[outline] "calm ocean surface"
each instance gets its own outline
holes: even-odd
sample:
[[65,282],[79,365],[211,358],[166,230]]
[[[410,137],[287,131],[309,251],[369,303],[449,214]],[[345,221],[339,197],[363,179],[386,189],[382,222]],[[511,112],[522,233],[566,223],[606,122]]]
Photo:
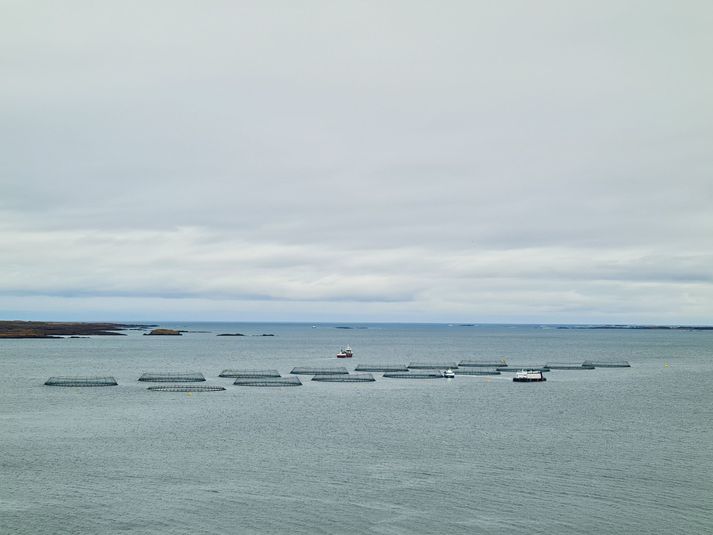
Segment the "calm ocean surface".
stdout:
[[[251,533],[368,533],[391,534],[431,533],[544,534],[609,533],[713,533],[713,331],[561,330],[535,327],[363,324],[361,329],[337,329],[334,325],[274,324],[166,324],[161,326],[212,332],[172,337],[146,337],[135,331],[126,336],[84,339],[0,341],[0,533],[161,533],[184,534]],[[630,361],[632,368],[549,372],[546,383],[514,384],[511,375],[416,381],[377,378],[377,383],[316,383],[303,376],[304,386],[296,388],[243,388],[217,377],[223,368],[277,368],[284,376],[295,366],[349,366],[367,362],[406,363],[410,361],[504,357],[515,363],[620,359]],[[210,383],[226,386],[224,393],[150,393],[137,379],[142,372],[165,370],[202,371]],[[119,387],[79,389],[42,386],[49,375],[115,375]],[[275,333],[274,337],[215,337],[218,332]],[[351,361],[333,358],[340,346],[350,344],[356,355]]]

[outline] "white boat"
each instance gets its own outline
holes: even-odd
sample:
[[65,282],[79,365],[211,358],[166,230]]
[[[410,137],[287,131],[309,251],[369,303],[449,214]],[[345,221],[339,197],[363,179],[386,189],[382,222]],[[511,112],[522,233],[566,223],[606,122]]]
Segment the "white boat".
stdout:
[[536,382],[547,381],[542,371],[524,370],[517,371],[513,379],[514,382]]
[[455,374],[452,369],[448,369],[442,372],[443,377],[450,379],[451,379],[455,378]]

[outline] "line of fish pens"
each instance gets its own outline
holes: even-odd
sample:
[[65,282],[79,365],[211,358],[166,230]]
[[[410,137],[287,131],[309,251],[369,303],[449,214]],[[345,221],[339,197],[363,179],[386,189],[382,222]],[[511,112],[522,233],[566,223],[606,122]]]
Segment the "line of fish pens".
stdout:
[[[457,376],[494,376],[513,372],[513,382],[546,382],[544,374],[553,370],[593,370],[597,368],[631,368],[628,361],[595,361],[587,360],[580,363],[564,362],[547,363],[543,365],[521,364],[509,364],[504,359],[498,362],[490,361],[464,360],[459,363],[451,362],[412,362],[408,365],[367,363],[357,365],[352,373],[345,367],[294,367],[288,376],[282,376],[276,369],[224,369],[218,377],[234,379],[233,384],[239,386],[264,387],[279,387],[302,386],[299,375],[309,375],[314,382],[368,383],[377,381],[372,373],[381,373],[383,378],[398,379],[453,379]],[[224,386],[201,384],[207,380],[201,372],[146,372],[138,378],[138,382],[159,383],[146,388],[151,391],[174,392],[213,392],[226,390]],[[44,384],[48,386],[87,387],[118,386],[118,381],[112,376],[52,376]]]

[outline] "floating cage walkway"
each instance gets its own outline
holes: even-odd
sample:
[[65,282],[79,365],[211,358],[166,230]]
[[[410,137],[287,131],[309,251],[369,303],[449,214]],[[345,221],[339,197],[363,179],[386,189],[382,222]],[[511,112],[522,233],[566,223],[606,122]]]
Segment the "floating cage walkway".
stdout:
[[220,386],[198,385],[192,384],[186,385],[166,385],[150,386],[146,389],[150,391],[171,392],[213,392],[226,390],[224,387]]
[[486,370],[480,369],[476,370],[470,369],[458,369],[453,371],[456,375],[479,376],[486,376],[501,375],[501,372],[496,370]]
[[137,380],[144,382],[169,382],[173,383],[180,382],[202,382],[206,380],[202,373],[196,372],[158,372],[156,373],[145,373]]
[[388,372],[383,374],[383,378],[411,379],[432,379],[443,378],[443,374],[439,371],[435,370],[430,371],[422,370],[424,371],[410,372]]
[[585,362],[581,363],[570,363],[554,362],[545,364],[545,367],[554,370],[592,370],[596,368],[594,366]]
[[115,378],[111,376],[54,376],[56,377],[51,377],[43,384],[50,386],[79,387],[92,387],[115,386],[118,384]]
[[320,375],[315,375],[312,379],[312,381],[329,382],[374,382],[375,380],[371,373],[356,373],[354,374]]
[[404,365],[378,364],[361,364],[356,366],[355,371],[360,372],[408,372],[408,366]]
[[347,368],[343,367],[294,367],[290,373],[297,375],[327,375],[344,374],[348,374]]
[[455,362],[411,362],[408,366],[409,369],[431,369],[429,370],[438,369],[457,369],[459,365]]
[[219,375],[219,377],[237,378],[240,377],[281,377],[280,373],[276,370],[272,369],[225,369]]
[[517,372],[523,370],[545,372],[549,372],[550,368],[537,365],[510,365],[508,366],[503,366],[496,368],[496,371],[505,372]]
[[298,377],[240,377],[235,379],[234,385],[242,386],[261,387],[282,387],[301,386],[302,383]]
[[490,361],[468,360],[463,360],[457,365],[460,367],[482,367],[487,368],[508,367],[507,363],[502,361]]
[[631,367],[629,361],[596,361],[586,360],[582,365],[590,365],[596,368],[604,368]]

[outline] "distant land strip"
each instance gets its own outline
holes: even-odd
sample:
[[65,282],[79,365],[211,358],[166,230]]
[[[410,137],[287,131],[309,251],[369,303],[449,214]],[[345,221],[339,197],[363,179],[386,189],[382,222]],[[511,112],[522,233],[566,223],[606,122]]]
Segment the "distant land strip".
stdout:
[[616,324],[612,325],[581,325],[559,326],[556,328],[561,329],[619,329],[623,330],[627,329],[634,330],[713,330],[713,326],[700,326],[652,325],[621,325]]
[[68,336],[125,336],[125,334],[117,331],[133,329],[142,330],[155,326],[150,325],[108,323],[59,322],[19,321],[0,321],[0,338],[11,339],[62,338]]

